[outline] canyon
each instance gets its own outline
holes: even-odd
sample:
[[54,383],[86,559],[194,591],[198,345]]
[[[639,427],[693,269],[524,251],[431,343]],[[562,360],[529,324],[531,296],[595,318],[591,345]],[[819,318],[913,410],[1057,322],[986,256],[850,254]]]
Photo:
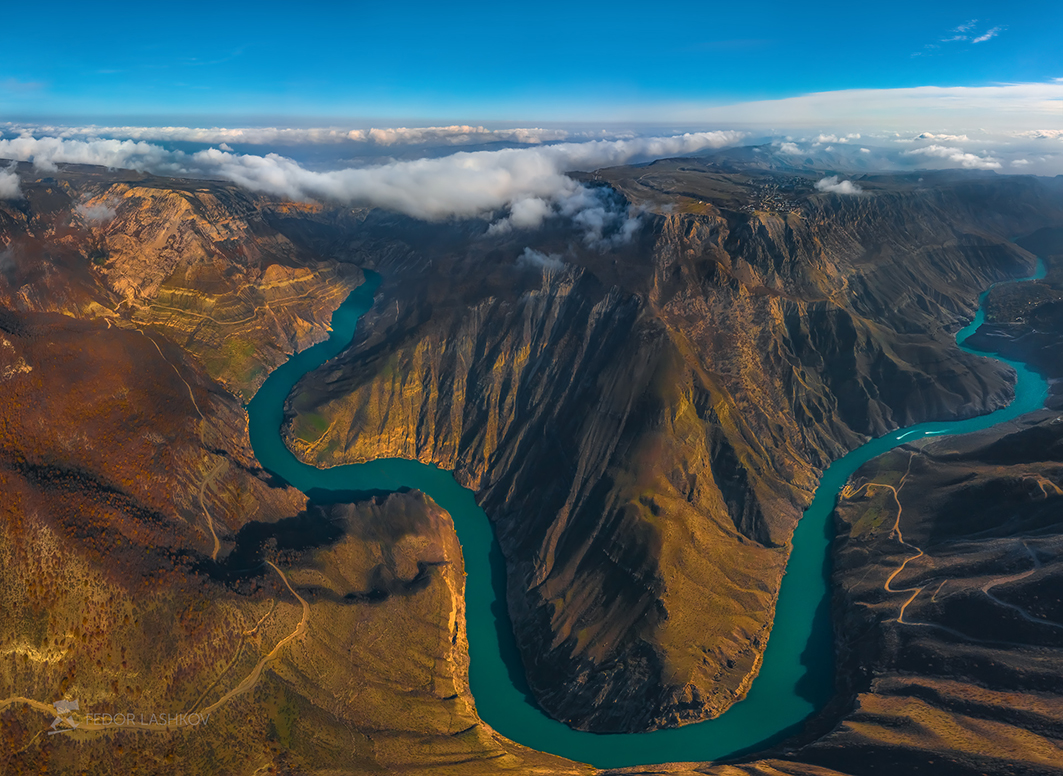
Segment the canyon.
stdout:
[[[542,708],[575,728],[601,732],[655,730],[717,716],[742,697],[760,667],[792,533],[825,465],[870,437],[918,421],[979,415],[1009,402],[1012,378],[1006,366],[956,350],[953,337],[990,283],[1030,272],[1035,254],[1049,256],[1063,212],[1059,181],[950,173],[866,177],[860,198],[815,193],[813,177],[742,168],[710,157],[599,171],[586,177],[641,213],[634,239],[603,250],[560,222],[533,234],[487,235],[484,222],[425,223],[382,211],[295,204],[247,194],[228,185],[72,167],[26,185],[24,202],[0,204],[3,416],[5,665],[1,695],[153,707],[215,701],[300,621],[295,593],[309,603],[309,625],[246,693],[216,712],[218,725],[160,749],[126,731],[86,739],[100,772],[133,762],[144,772],[222,762],[233,771],[453,773],[588,773],[593,769],[513,744],[479,720],[468,685],[462,553],[448,514],[419,492],[364,495],[351,503],[310,502],[254,460],[243,405],[287,356],[327,337],[330,315],[372,269],[384,280],[350,347],[299,382],[289,399],[283,439],[302,461],[324,467],[397,456],[451,468],[488,514],[505,557],[507,605],[530,688]],[[1014,773],[1051,772],[1059,715],[1052,699],[1030,689],[1052,672],[1029,656],[1053,629],[1020,616],[1059,619],[1047,595],[1057,490],[1052,416],[969,440],[922,443],[868,464],[839,506],[834,579],[840,680],[836,700],[771,759],[629,772],[859,773],[944,771],[927,740],[982,726],[950,750],[956,774],[999,766],[976,756],[984,740],[1030,752]],[[918,597],[905,615],[953,629],[973,600],[1030,624],[1021,648],[958,647],[899,621],[885,580],[910,553],[889,530],[889,489],[858,488],[905,474],[903,537],[955,570],[940,604]],[[980,348],[1019,353],[1043,371],[1058,361],[1057,265],[1049,259],[1049,277],[1035,290],[991,295]],[[65,767],[75,750],[63,740],[38,746],[25,710],[0,710],[11,772]],[[1021,481],[1031,517],[985,536],[947,522],[970,492],[1012,498]],[[765,182],[791,187],[792,210],[744,209]],[[160,672],[149,648],[175,636],[179,654]],[[924,734],[894,734],[899,718],[922,720]],[[284,576],[243,564],[247,557],[276,563]],[[1047,530],[1020,553],[1015,534]]]
[[[562,267],[530,267],[414,244],[433,271],[423,279],[378,263],[386,304],[369,312],[352,348],[295,387],[285,441],[305,462],[328,467],[383,457],[412,458],[453,470],[460,483],[476,491],[506,554],[509,610],[531,689],[544,709],[576,728],[604,732],[647,730],[717,716],[745,693],[765,646],[791,534],[825,464],[869,437],[923,420],[978,415],[1010,400],[1007,369],[956,351],[951,334],[973,313],[978,293],[993,282],[1032,268],[1032,257],[1005,239],[1016,230],[1037,228],[1036,209],[1054,201],[1026,183],[883,178],[867,197],[843,198],[810,194],[800,215],[763,212],[751,217],[704,203],[736,177],[705,171],[676,182],[669,163],[600,172],[633,203],[645,205],[628,174],[680,201],[695,184],[705,187],[691,213],[650,217],[637,243],[605,255],[575,249]],[[561,237],[535,250],[559,256]],[[971,207],[978,200],[993,204],[983,213]],[[1015,222],[997,207],[1008,201]],[[1049,204],[1044,221],[1059,217]]]

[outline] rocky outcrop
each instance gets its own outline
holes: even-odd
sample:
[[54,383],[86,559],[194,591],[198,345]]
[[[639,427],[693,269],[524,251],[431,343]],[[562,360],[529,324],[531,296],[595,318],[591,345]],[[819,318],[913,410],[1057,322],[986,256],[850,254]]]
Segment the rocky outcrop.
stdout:
[[978,195],[942,185],[928,190],[890,190],[865,198],[809,197],[800,214],[739,214],[709,206],[702,213],[651,218],[639,240],[611,256],[570,249],[566,268],[545,271],[507,264],[505,248],[411,244],[402,261],[420,261],[420,272],[388,278],[352,349],[296,386],[286,440],[307,461],[327,466],[395,455],[437,462],[474,490],[493,521],[508,563],[509,605],[531,686],[545,709],[576,727],[595,730],[639,730],[713,717],[739,698],[759,666],[793,527],[814,486],[820,467],[871,434],[924,419],[973,415],[1000,406],[1010,398],[1008,370],[955,349],[952,334],[974,312],[977,295],[988,283],[1032,268],[1032,258],[1003,239],[1017,228],[1058,217],[1060,205],[1032,187],[1003,214],[984,211],[998,202],[991,184]]

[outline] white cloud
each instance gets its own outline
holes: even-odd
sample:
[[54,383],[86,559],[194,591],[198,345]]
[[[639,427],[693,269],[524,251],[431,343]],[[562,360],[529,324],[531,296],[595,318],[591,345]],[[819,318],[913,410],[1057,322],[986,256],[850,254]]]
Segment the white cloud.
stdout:
[[997,36],[1004,28],[999,26],[990,29],[983,34],[973,39],[971,43],[978,43],[987,41]]
[[1030,161],[1024,158],[1019,159],[1011,160],[1010,164],[1013,166],[1026,166],[1030,164]]
[[1063,129],[1043,129],[1039,130],[1032,130],[1015,133],[1018,137],[1024,137],[1036,139],[1063,139]]
[[496,226],[496,230],[535,226],[552,211],[572,219],[584,229],[588,243],[601,246],[629,238],[638,225],[638,217],[616,212],[614,204],[605,200],[605,190],[590,190],[564,174],[569,171],[591,169],[724,147],[740,141],[745,133],[725,131],[620,140],[602,140],[493,151],[459,152],[444,157],[392,162],[378,166],[322,171],[308,170],[291,159],[275,154],[241,155],[212,148],[190,154],[135,140],[86,140],[26,137],[0,140],[0,157],[32,162],[38,170],[54,170],[59,163],[92,164],[179,176],[208,177],[230,181],[247,189],[296,200],[314,200],[382,207],[427,220],[488,215],[506,209],[508,227]]
[[618,202],[612,201],[611,189],[578,187],[578,189],[562,197],[558,203],[558,210],[560,214],[571,219],[583,229],[585,243],[590,247],[604,249],[629,242],[641,224],[641,220],[637,211],[625,211]]
[[825,134],[821,134],[814,140],[814,144],[833,143],[847,143],[853,139],[860,139],[861,135],[860,133],[851,133],[847,135]]
[[80,204],[75,208],[75,212],[86,222],[92,224],[100,224],[105,223],[113,219],[117,214],[115,208],[104,203],[90,204],[92,205]]
[[863,190],[848,180],[840,181],[838,176],[830,176],[822,179],[815,184],[815,188],[821,192],[832,193],[843,195],[857,195],[863,193]]
[[871,153],[870,149],[861,147],[863,148],[860,148],[860,153],[868,154]]
[[190,142],[217,146],[222,150],[231,151],[233,144],[256,145],[301,145],[357,143],[382,146],[407,145],[465,145],[473,143],[504,142],[532,145],[563,140],[586,133],[572,133],[563,129],[523,128],[488,129],[482,126],[454,125],[444,127],[347,129],[343,128],[216,127],[204,128],[174,126],[160,127],[130,126],[76,126],[17,124],[11,122],[2,125],[8,133],[38,137],[55,137],[63,139],[108,139],[162,142]]
[[904,143],[913,143],[923,141],[930,141],[951,142],[955,143],[962,142],[968,142],[970,138],[965,134],[937,134],[929,132],[924,132],[914,137],[908,138],[897,138],[895,142]]
[[919,155],[944,159],[968,169],[998,169],[1002,166],[1000,160],[987,156],[983,157],[963,151],[961,148],[936,145],[931,145],[926,147],[906,151],[904,155]]
[[803,127],[819,131],[825,127],[858,130],[907,130],[913,126],[982,127],[988,130],[1011,131],[1015,128],[1045,126],[1058,119],[1063,98],[1063,80],[1041,83],[1023,83],[973,87],[926,86],[890,89],[856,89],[814,93],[781,99],[742,103],[711,108],[700,105],[661,106],[655,110],[658,115],[668,115],[675,121],[710,122],[716,125],[727,123],[735,126],[785,128],[789,131]]
[[951,31],[951,37],[943,38],[941,42],[945,43],[969,40],[968,33],[972,31],[976,25],[978,19],[974,19],[958,26]]
[[517,265],[523,267],[540,269],[546,271],[555,271],[563,268],[565,264],[560,255],[554,254],[548,254],[526,247],[523,253],[517,260]]
[[8,140],[0,140],[0,157],[32,162],[39,171],[55,171],[57,163],[93,164],[114,168],[127,168],[141,170],[162,169],[177,156],[161,147],[142,142],[109,140],[83,141],[49,137],[41,138],[22,136]]
[[531,229],[538,228],[546,218],[554,215],[554,210],[551,204],[538,196],[519,200],[511,204],[509,216],[492,224],[489,229],[489,233],[494,234],[506,233],[516,229]]
[[[539,128],[520,128],[496,130],[490,130],[480,126],[456,125],[445,127],[411,128],[371,129],[365,132],[362,139],[380,145],[442,143],[459,144],[489,141],[506,141],[524,144],[539,144],[545,142],[568,139],[569,133],[563,130],[550,130]],[[356,139],[352,131],[351,140]]]
[[0,200],[7,199],[20,199],[22,195],[19,178],[14,169],[0,169]]
[[780,151],[783,153],[793,155],[798,155],[802,153],[799,147],[795,143],[789,142],[783,142],[780,146]]

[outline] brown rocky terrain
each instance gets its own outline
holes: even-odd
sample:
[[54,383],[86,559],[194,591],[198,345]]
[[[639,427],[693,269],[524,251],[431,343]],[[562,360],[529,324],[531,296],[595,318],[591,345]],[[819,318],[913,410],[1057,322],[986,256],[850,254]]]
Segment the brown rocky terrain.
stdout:
[[1061,602],[1063,531],[1063,416],[1043,411],[1004,428],[899,449],[868,464],[853,478],[837,512],[839,531],[835,552],[835,616],[841,674],[855,701],[838,728],[796,754],[799,759],[856,774],[1057,774],[1063,772],[1063,690],[1059,670],[1063,656],[1063,608]]
[[[915,774],[961,776],[980,774],[1063,774],[1063,692],[1059,672],[1063,647],[1063,565],[1063,415],[1045,410],[975,434],[926,441],[900,448],[867,464],[849,481],[836,513],[837,536],[834,547],[834,620],[839,659],[839,685],[836,698],[802,736],[776,752],[777,758],[724,766],[670,766],[624,772],[729,774]],[[987,301],[989,323],[968,341],[1028,360],[1051,379],[1059,380],[1059,361],[1053,357],[1063,326],[1045,311],[1057,304],[1059,230],[1045,230],[1019,242],[1049,259],[1046,280],[994,288]]]
[[[3,208],[6,252],[0,330],[0,730],[0,773],[11,773],[486,773],[585,773],[589,769],[506,742],[478,720],[468,688],[461,550],[449,516],[417,492],[351,505],[316,507],[260,470],[249,446],[245,413],[236,397],[208,373],[210,351],[172,325],[145,325],[128,315],[108,309],[114,276],[132,277],[133,268],[111,276],[92,266],[84,230],[55,226],[76,194],[67,189],[106,174],[75,169],[67,180],[24,184],[30,199]],[[289,325],[265,326],[253,332],[278,354],[291,347],[292,321],[311,321],[342,295],[332,287],[322,300],[301,296],[286,306]],[[132,714],[138,719],[195,712],[210,716],[202,725],[166,729],[151,723],[100,728],[97,715]],[[49,737],[56,700],[78,699],[77,728]],[[318,271],[316,282],[343,289],[357,270]],[[172,211],[138,216],[143,230],[161,232]],[[222,259],[181,256],[175,274]],[[187,226],[187,233],[211,233],[213,213]],[[61,202],[54,211],[37,212],[41,191]],[[161,293],[135,290],[130,299],[158,299]],[[246,236],[240,252],[259,251]],[[158,288],[178,285],[167,275]]]
[[[869,178],[867,198],[841,199],[798,190],[799,211],[747,210],[749,179],[681,163],[599,173],[635,203],[672,196],[674,213],[647,216],[637,242],[606,253],[582,248],[577,235],[558,226],[535,237],[537,249],[563,257],[554,271],[516,262],[527,235],[486,239],[476,224],[423,225],[393,215],[301,207],[250,197],[231,187],[74,168],[23,185],[26,201],[0,204],[0,695],[3,773],[591,773],[593,769],[514,745],[480,722],[468,691],[461,552],[449,516],[417,492],[340,505],[315,505],[259,470],[248,445],[241,401],[285,354],[323,336],[328,315],[367,265],[384,273],[385,285],[352,350],[302,384],[292,400],[291,445],[323,463],[400,454],[453,466],[487,509],[508,557],[510,604],[531,681],[544,705],[586,727],[653,727],[701,718],[727,708],[757,668],[792,527],[826,462],[870,434],[922,418],[973,415],[1008,399],[1008,371],[952,348],[950,339],[987,283],[1029,270],[1033,257],[1005,239],[1062,220],[1057,190],[1036,180]],[[680,764],[627,772],[740,774],[1057,773],[1059,730],[1054,624],[1059,424],[1048,415],[1016,430],[896,452],[869,465],[840,509],[836,583],[842,682],[837,699],[805,736],[762,759],[728,765]],[[84,730],[50,737],[51,702],[78,697],[85,711],[211,711],[210,723],[194,730]],[[888,488],[856,490],[870,480],[901,481],[902,533],[927,554],[907,564],[894,589],[947,584],[920,592],[895,621],[908,595],[881,587],[912,551],[891,535]],[[1008,645],[965,629],[970,622],[1016,634]]]
[[1047,273],[1045,279],[1018,286],[1006,286],[992,291],[987,300],[986,324],[970,339],[970,344],[981,349],[996,351],[1008,358],[1025,362],[1049,379],[1051,390],[1047,406],[1063,410],[1063,228],[1049,228],[1036,232],[1018,243],[1045,259]]
[[517,260],[524,242],[439,245],[411,228],[402,232],[407,247],[370,262],[385,275],[378,306],[366,316],[352,349],[295,388],[286,439],[305,460],[323,466],[394,456],[437,462],[474,490],[495,526],[507,562],[509,607],[532,689],[545,709],[578,728],[603,731],[649,729],[715,716],[740,697],[759,666],[794,524],[810,497],[821,467],[870,435],[925,419],[969,416],[1000,406],[1010,397],[1008,369],[956,350],[952,334],[973,314],[978,293],[993,281],[1031,270],[1033,258],[1006,238],[1061,219],[1063,201],[1050,183],[969,176],[884,177],[862,181],[867,195],[847,198],[812,193],[812,179],[798,187],[798,212],[740,211],[734,202],[750,193],[749,175],[723,175],[684,160],[596,173],[635,203],[655,207],[663,195],[680,204],[669,215],[649,216],[636,243],[604,254],[581,249],[563,235],[547,234],[536,249],[557,256],[546,269]]
[[269,372],[292,353],[325,338],[331,313],[361,280],[360,271],[351,264],[338,262],[290,225],[301,216],[311,220],[320,209],[251,196],[234,187],[214,183],[155,178],[130,172],[106,173],[93,168],[73,167],[57,178],[25,178],[25,200],[0,203],[0,249],[5,257],[0,278],[0,303],[12,309],[105,318],[122,327],[152,327],[200,359],[210,375],[247,400]]
[[[0,371],[5,400],[0,404],[0,510],[0,773],[362,773],[383,771],[398,773],[582,773],[588,769],[511,744],[478,721],[468,688],[463,606],[464,578],[460,547],[449,516],[417,492],[351,506],[311,507],[296,490],[270,486],[249,454],[241,407],[173,345],[135,332],[52,314],[4,314],[0,320]],[[172,731],[125,725],[92,730],[92,714],[174,715],[194,712],[209,716],[203,724]],[[49,737],[54,700],[78,699],[77,729]],[[222,536],[220,563],[211,562],[213,529]],[[276,573],[262,559],[276,561]]]

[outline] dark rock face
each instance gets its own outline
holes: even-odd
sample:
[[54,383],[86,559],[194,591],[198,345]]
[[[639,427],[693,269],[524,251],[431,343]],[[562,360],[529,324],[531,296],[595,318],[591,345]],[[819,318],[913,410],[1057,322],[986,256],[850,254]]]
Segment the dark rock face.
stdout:
[[[1011,398],[1008,369],[956,350],[952,334],[974,312],[978,293],[992,282],[1031,270],[1033,259],[1005,238],[1062,219],[1059,194],[1036,181],[944,181],[916,186],[890,180],[867,198],[806,197],[799,214],[742,213],[702,204],[701,212],[649,218],[636,242],[606,255],[570,248],[563,269],[544,272],[513,266],[524,244],[431,241],[422,227],[407,232],[407,251],[392,249],[378,265],[386,274],[379,300],[347,353],[303,381],[293,394],[287,441],[305,460],[324,466],[395,455],[437,462],[474,490],[493,521],[508,563],[509,605],[531,686],[545,708],[576,727],[600,731],[649,729],[715,716],[741,696],[759,666],[794,523],[810,499],[821,466],[870,435],[923,419],[976,415],[1004,404]],[[565,253],[566,234],[547,234],[539,248]],[[367,222],[363,245],[372,245],[374,225]],[[621,170],[613,184],[627,193]]]
[[[852,479],[836,513],[834,618],[839,654],[839,695],[814,726],[823,735],[804,747],[788,750],[789,761],[758,761],[738,767],[752,774],[773,766],[783,773],[819,772],[824,766],[849,774],[1063,774],[1063,686],[1059,670],[1063,647],[1063,609],[1059,592],[1063,583],[1063,416],[1046,409],[1000,428],[900,449],[871,462]],[[1060,294],[1060,229],[1043,229],[1017,242],[1047,259],[1046,279],[994,289],[987,299],[987,322],[969,342],[1030,363],[1058,386],[1063,373],[1059,356],[1063,322],[1054,314]]]

